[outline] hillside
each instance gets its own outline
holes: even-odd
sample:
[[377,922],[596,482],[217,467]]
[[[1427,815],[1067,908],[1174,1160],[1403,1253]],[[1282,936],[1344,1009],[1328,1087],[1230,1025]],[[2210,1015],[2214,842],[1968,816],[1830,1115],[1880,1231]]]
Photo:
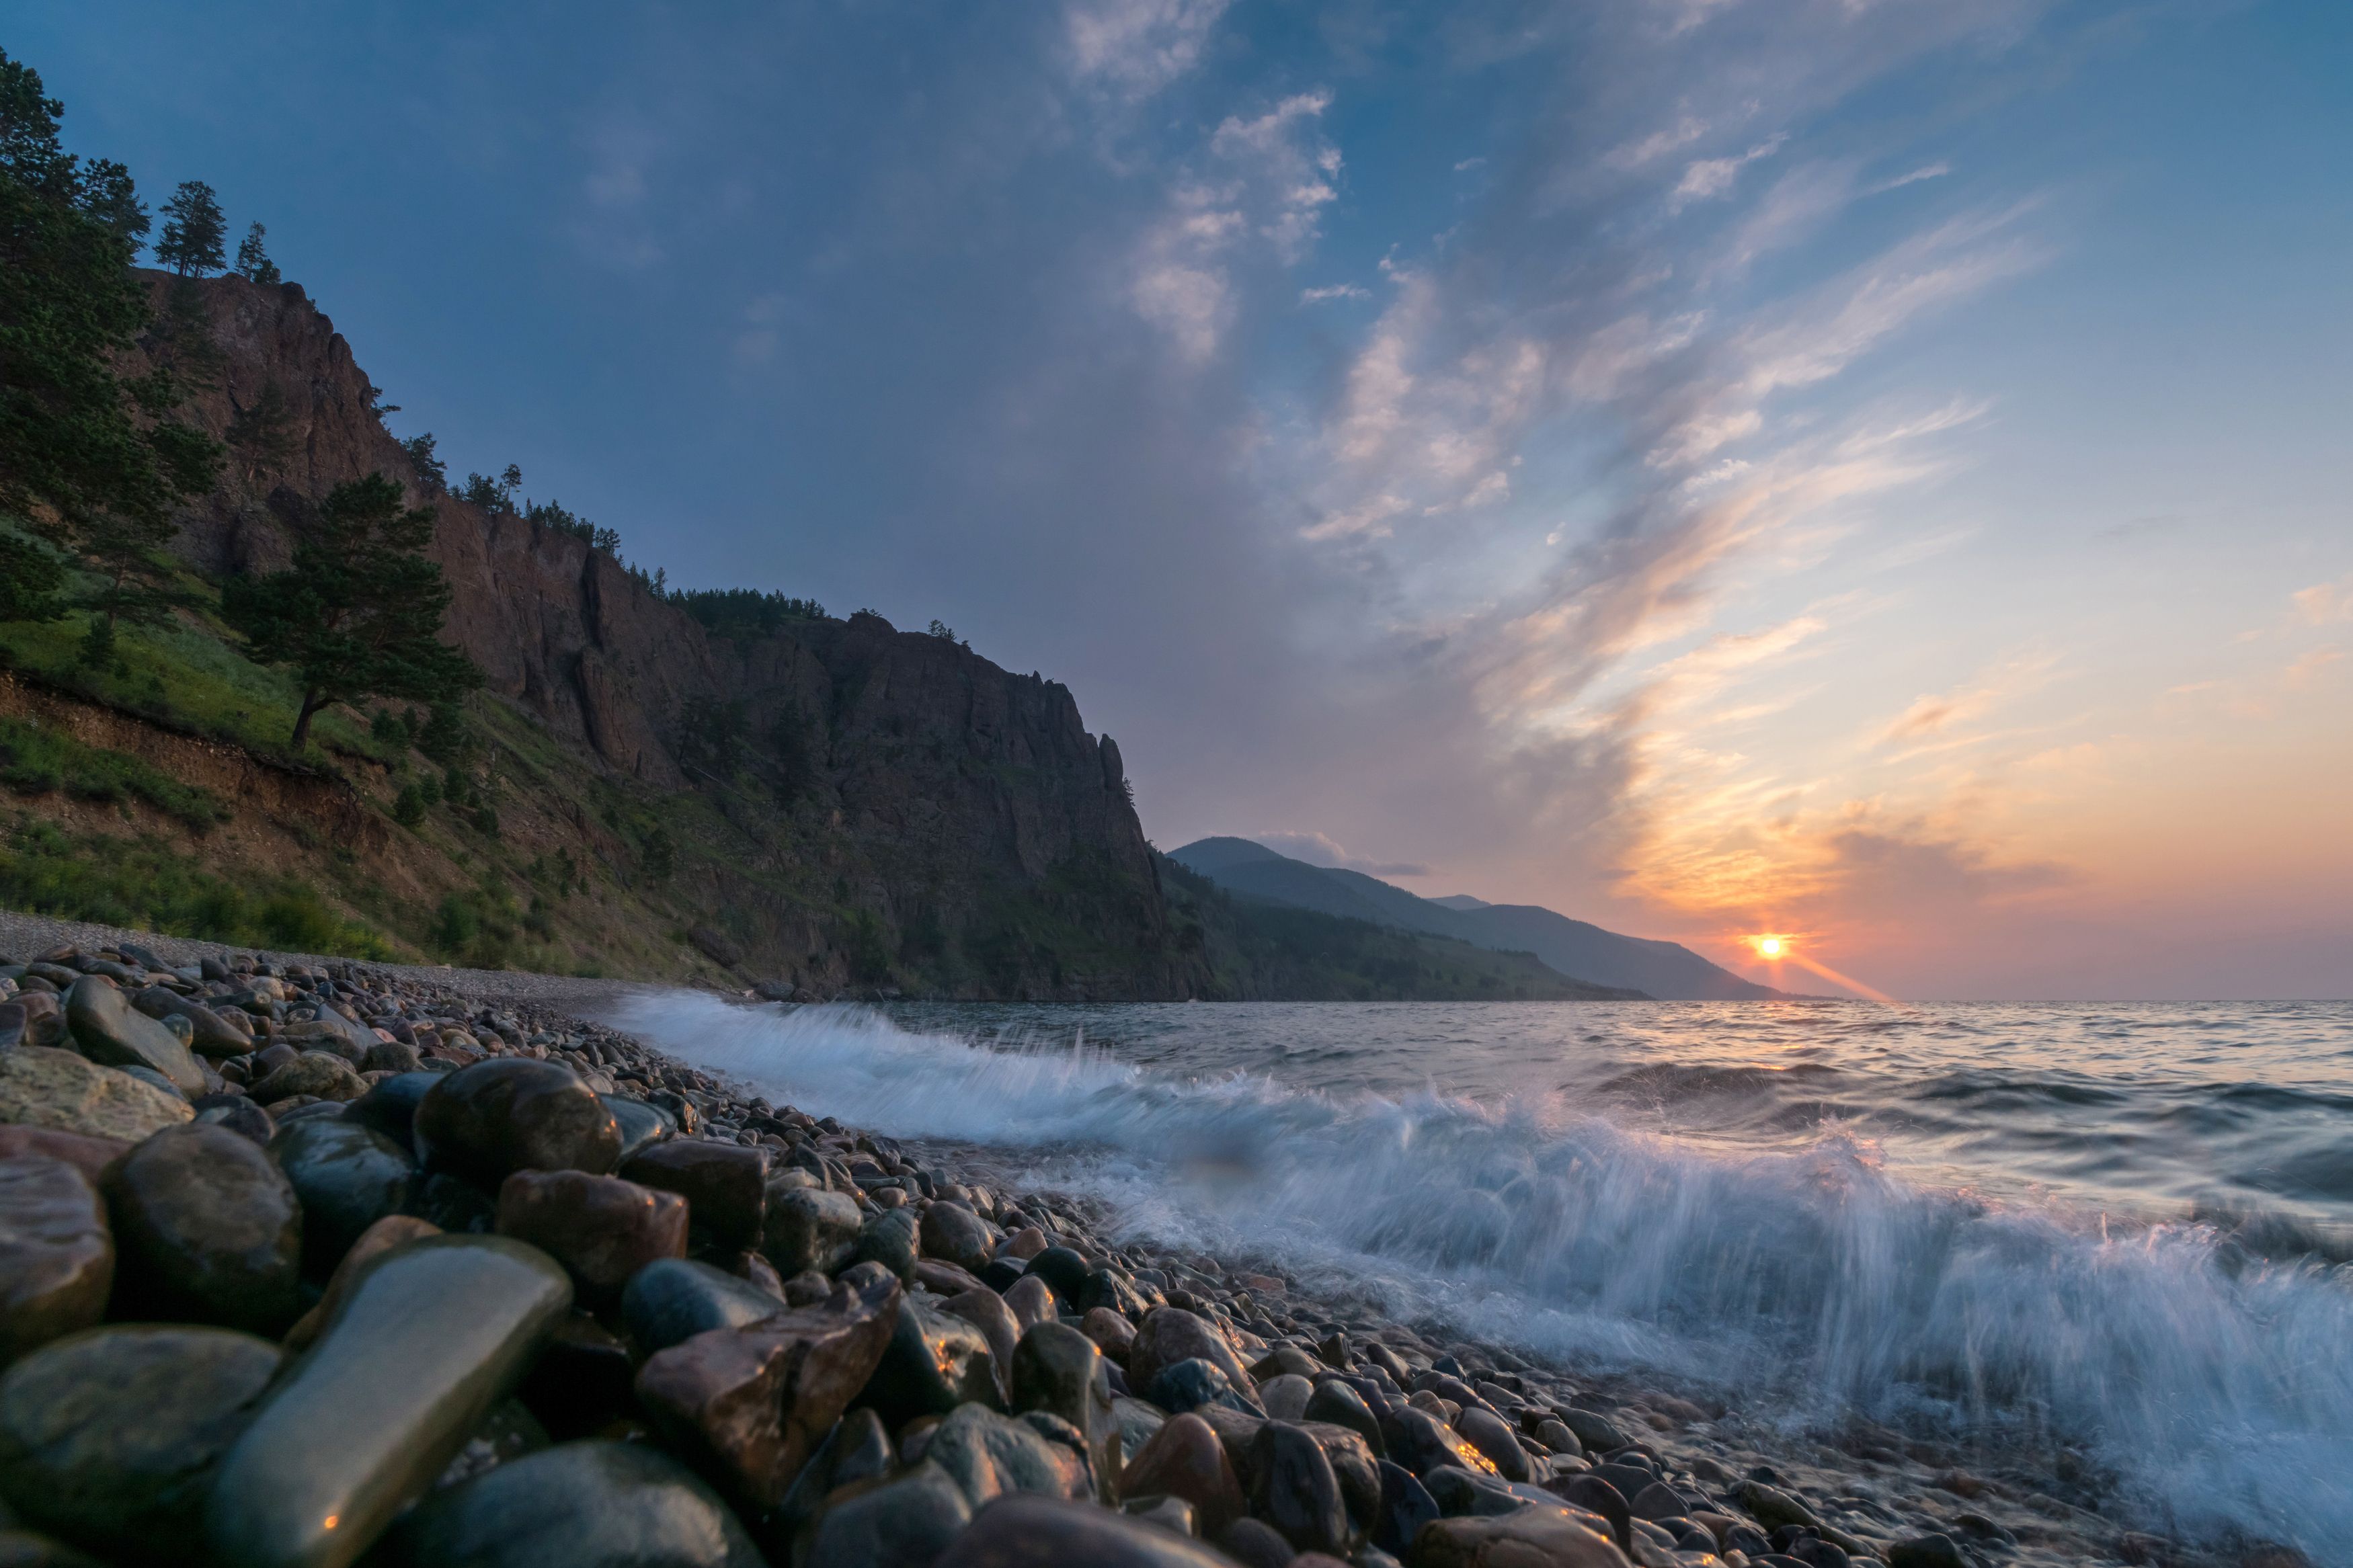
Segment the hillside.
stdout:
[[1179,944],[1200,954],[1209,971],[1203,999],[1287,1001],[1577,1001],[1643,999],[1639,992],[1597,985],[1562,976],[1527,953],[1492,951],[1445,937],[1412,933],[1384,923],[1338,916],[1226,890],[1173,859],[1162,858],[1160,869]]
[[1529,953],[1555,973],[1599,984],[1630,989],[1662,1000],[1772,999],[1787,994],[1744,980],[1677,943],[1627,936],[1535,906],[1493,905],[1459,895],[1443,901],[1428,900],[1359,872],[1311,866],[1239,837],[1211,837],[1176,849],[1170,858],[1231,892],[1317,913],[1442,937],[1495,952]]
[[[1181,997],[1200,988],[1200,962],[1176,949],[1116,744],[1089,733],[1065,686],[1006,671],[946,637],[898,631],[878,615],[830,617],[811,605],[711,626],[568,518],[462,500],[384,426],[375,389],[344,340],[299,285],[142,274],[156,320],[125,374],[173,362],[194,388],[177,416],[227,446],[219,483],[179,512],[161,609],[124,621],[105,657],[89,656],[90,614],[0,624],[0,779],[16,820],[0,860],[0,900],[48,912],[277,945],[609,974],[783,982],[818,997],[846,991],[1024,998]],[[217,615],[227,578],[280,568],[330,489],[379,471],[434,512],[431,549],[454,593],[444,632],[486,677],[454,730],[399,703],[325,712],[306,756],[285,752],[296,697],[287,675],[249,661]]]

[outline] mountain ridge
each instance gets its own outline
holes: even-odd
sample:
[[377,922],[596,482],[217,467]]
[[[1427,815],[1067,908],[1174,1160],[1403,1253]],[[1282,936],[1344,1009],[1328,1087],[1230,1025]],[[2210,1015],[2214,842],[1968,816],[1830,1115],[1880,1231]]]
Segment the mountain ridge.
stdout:
[[1458,894],[1442,900],[1426,899],[1364,873],[1298,861],[1249,839],[1215,835],[1169,852],[1168,858],[1230,892],[1470,943],[1491,951],[1528,952],[1559,974],[1587,983],[1639,991],[1659,1000],[1778,1000],[1791,994],[1742,978],[1676,942],[1628,936],[1537,906],[1493,904]]

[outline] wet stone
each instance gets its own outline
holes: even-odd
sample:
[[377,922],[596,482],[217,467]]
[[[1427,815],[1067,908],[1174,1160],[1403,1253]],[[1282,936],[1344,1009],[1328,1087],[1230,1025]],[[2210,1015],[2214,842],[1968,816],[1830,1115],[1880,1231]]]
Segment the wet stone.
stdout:
[[1298,1553],[1279,1532],[1262,1521],[1246,1517],[1233,1521],[1214,1538],[1223,1553],[1247,1568],[1287,1568]]
[[1258,1390],[1261,1402],[1271,1419],[1295,1422],[1303,1416],[1315,1389],[1307,1378],[1288,1373],[1261,1382]]
[[0,1004],[0,1050],[12,1049],[26,1043],[27,1015],[26,1007],[19,1002],[11,1001]]
[[408,1241],[443,1233],[429,1222],[408,1215],[390,1215],[368,1227],[349,1247],[336,1265],[319,1302],[282,1336],[281,1342],[290,1352],[307,1349],[315,1340],[357,1281],[370,1259]]
[[268,1154],[249,1140],[217,1125],[195,1124],[159,1131],[138,1145],[111,1173],[105,1188],[117,1246],[118,1294],[139,1316],[216,1323],[273,1336],[299,1316],[301,1214],[292,1187]]
[[100,1066],[72,1051],[29,1046],[0,1052],[0,1123],[37,1127],[134,1142],[159,1130],[191,1121],[195,1113],[188,1101],[123,1073]]
[[1387,1454],[1426,1479],[1434,1468],[1449,1465],[1493,1477],[1496,1475],[1493,1466],[1475,1447],[1426,1412],[1410,1406],[1399,1407],[1382,1427]]
[[616,1120],[590,1088],[566,1068],[530,1058],[493,1058],[441,1076],[418,1102],[414,1125],[417,1155],[427,1169],[450,1172],[490,1188],[518,1170],[577,1171],[602,1175],[617,1164],[621,1140]]
[[420,1070],[422,1058],[416,1047],[407,1041],[395,1040],[375,1040],[369,1044],[357,1065],[363,1073],[388,1072],[396,1075]]
[[613,1116],[622,1139],[620,1159],[624,1162],[672,1136],[674,1129],[671,1119],[656,1106],[625,1094],[599,1094],[599,1100]]
[[62,1335],[96,1324],[104,1313],[114,1274],[115,1252],[104,1205],[95,1184],[79,1167],[60,1159],[27,1154],[0,1159],[0,1366]]
[[1515,1510],[1527,1501],[1511,1490],[1511,1485],[1492,1473],[1475,1474],[1457,1465],[1441,1465],[1428,1470],[1421,1479],[1444,1516],[1503,1514]]
[[1582,1449],[1590,1454],[1606,1454],[1626,1447],[1629,1440],[1622,1429],[1609,1417],[1600,1413],[1578,1407],[1570,1407],[1557,1415],[1577,1438]]
[[159,1022],[138,1011],[122,990],[105,976],[89,973],[75,981],[65,996],[64,1010],[68,1028],[82,1055],[102,1066],[142,1067],[159,1073],[178,1091],[192,1098],[206,1091],[204,1078],[186,1045]]
[[807,1560],[826,1568],[932,1568],[965,1529],[972,1513],[963,1491],[937,1465],[927,1460],[896,1479],[869,1483],[833,1502],[813,1526]]
[[1300,1426],[1279,1421],[1268,1421],[1253,1439],[1250,1492],[1251,1513],[1278,1531],[1296,1550],[1342,1553],[1348,1548],[1349,1525],[1338,1479],[1321,1445]]
[[970,1504],[976,1507],[1007,1491],[1038,1492],[1058,1497],[1085,1496],[1091,1489],[1083,1463],[1077,1452],[1065,1450],[1023,1421],[1010,1419],[978,1404],[957,1406],[934,1430],[924,1451],[927,1460],[937,1465],[955,1480]]
[[408,1197],[415,1167],[400,1146],[368,1127],[341,1119],[305,1119],[290,1124],[273,1137],[268,1149],[293,1189],[302,1210],[304,1267],[314,1276],[326,1276],[362,1233],[379,1220],[399,1212]]
[[1139,1398],[1113,1394],[1113,1414],[1118,1423],[1124,1466],[1165,1425],[1168,1415]]
[[703,1140],[679,1140],[655,1143],[624,1163],[619,1174],[643,1185],[679,1194],[689,1201],[691,1226],[700,1244],[734,1251],[759,1246],[764,1235],[769,1158],[766,1150]]
[[1002,1292],[1008,1308],[1025,1329],[1038,1324],[1058,1321],[1060,1303],[1050,1287],[1043,1280],[1033,1276],[1025,1276]]
[[1379,1501],[1370,1533],[1373,1545],[1396,1555],[1407,1552],[1422,1526],[1440,1516],[1438,1504],[1419,1478],[1400,1466],[1384,1459],[1377,1466]]
[[1134,1341],[1134,1326],[1126,1317],[1098,1307],[1087,1312],[1081,1322],[1081,1330],[1096,1343],[1105,1355],[1124,1368]]
[[934,1202],[923,1214],[920,1226],[920,1250],[926,1257],[941,1259],[967,1270],[985,1268],[994,1257],[994,1238],[987,1226],[966,1207],[952,1201]]
[[1249,1404],[1255,1404],[1254,1384],[1246,1367],[1224,1335],[1194,1312],[1172,1306],[1156,1309],[1146,1314],[1139,1327],[1127,1370],[1132,1386],[1147,1388],[1163,1369],[1187,1360],[1207,1360],[1223,1374],[1229,1386]]
[[1075,1328],[1059,1322],[1034,1326],[1022,1336],[1012,1356],[1009,1384],[1012,1408],[1018,1412],[1041,1411],[1061,1417],[1079,1434],[1102,1495],[1106,1500],[1116,1495],[1121,1458],[1117,1421],[1113,1410],[1108,1365],[1093,1342]]
[[535,1246],[565,1265],[584,1298],[595,1301],[615,1299],[631,1276],[654,1260],[682,1258],[688,1242],[688,1204],[682,1197],[617,1178],[590,1174],[575,1169],[519,1170],[508,1176],[499,1191],[496,1232]]
[[580,1442],[543,1449],[435,1494],[401,1521],[380,1554],[385,1568],[419,1568],[460,1563],[480,1568],[764,1568],[764,1560],[741,1522],[708,1486],[671,1458],[640,1443]]
[[502,1237],[439,1236],[406,1242],[383,1254],[361,1271],[310,1352],[271,1398],[224,1461],[207,1504],[206,1533],[216,1556],[248,1568],[343,1568],[364,1552],[393,1518],[440,1474],[491,1407],[510,1394],[552,1328],[570,1309],[571,1285],[560,1266],[533,1248]]
[[906,1283],[913,1283],[918,1248],[916,1221],[907,1210],[888,1210],[863,1224],[852,1255],[856,1261],[879,1263]]
[[132,998],[132,1005],[142,1014],[160,1022],[174,1016],[187,1019],[190,1029],[192,1048],[200,1055],[216,1059],[243,1055],[251,1048],[251,1038],[206,1005],[158,984],[142,989]]
[[1315,1387],[1303,1410],[1303,1418],[1310,1422],[1325,1423],[1347,1428],[1363,1439],[1372,1456],[1379,1458],[1386,1451],[1377,1418],[1358,1390],[1337,1379],[1328,1378]]
[[1000,1296],[983,1286],[958,1292],[941,1304],[943,1310],[975,1325],[988,1342],[996,1366],[1009,1381],[1015,1351],[1025,1330]]
[[233,1093],[217,1093],[200,1097],[192,1103],[197,1121],[220,1125],[265,1147],[275,1135],[278,1126],[268,1111],[246,1096]]
[[919,1415],[945,1415],[967,1402],[995,1407],[1001,1404],[993,1356],[987,1339],[976,1326],[909,1294],[900,1301],[894,1331],[858,1403],[871,1405],[892,1429]]
[[17,1362],[0,1381],[0,1493],[31,1524],[90,1552],[137,1562],[184,1562],[198,1528],[213,1466],[248,1425],[281,1363],[280,1351],[265,1340],[231,1331],[170,1325],[131,1325],[101,1329],[60,1341]]
[[306,1049],[249,1087],[248,1093],[258,1102],[267,1107],[297,1096],[308,1096],[325,1100],[343,1102],[355,1101],[369,1093],[369,1087],[349,1062],[331,1053]]
[[1490,1410],[1466,1405],[1453,1426],[1459,1434],[1472,1443],[1492,1464],[1505,1480],[1524,1482],[1532,1479],[1531,1463],[1507,1425]]
[[1206,1360],[1192,1359],[1164,1367],[1144,1389],[1144,1397],[1172,1414],[1193,1411],[1213,1405],[1253,1414],[1258,1412],[1233,1386],[1219,1368]]
[[1620,1547],[1630,1549],[1630,1510],[1623,1494],[1609,1481],[1590,1474],[1579,1474],[1555,1479],[1546,1489],[1573,1507],[1580,1508],[1604,1519]]
[[847,1271],[825,1303],[784,1311],[754,1325],[704,1332],[650,1357],[638,1374],[638,1399],[670,1442],[707,1473],[726,1478],[728,1489],[754,1508],[771,1508],[784,1496],[803,1465],[849,1404],[869,1385],[901,1319],[901,1289],[894,1277],[862,1266]]
[[938,1563],[938,1568],[1231,1568],[1230,1563],[1207,1548],[1173,1532],[1089,1504],[1056,1500],[1035,1494],[1008,1494],[983,1508]]
[[414,1152],[414,1123],[417,1107],[427,1091],[445,1075],[427,1071],[405,1072],[377,1082],[364,1097],[347,1106],[345,1120],[360,1123],[388,1137],[404,1149]]
[[61,1160],[78,1169],[95,1184],[100,1182],[107,1167],[132,1146],[129,1142],[34,1126],[0,1124],[0,1159],[39,1157]]
[[892,1468],[895,1455],[890,1436],[871,1408],[849,1411],[834,1426],[804,1466],[774,1514],[774,1531],[786,1540],[820,1511],[828,1495],[837,1488],[882,1478]]
[[1238,1476],[1217,1434],[1196,1415],[1172,1415],[1130,1457],[1120,1477],[1119,1493],[1124,1499],[1169,1495],[1186,1500],[1196,1509],[1204,1533],[1213,1535],[1243,1513],[1247,1505]]
[[780,1189],[770,1194],[764,1226],[763,1252],[782,1275],[790,1278],[808,1269],[829,1275],[850,1261],[864,1220],[854,1200],[844,1194],[806,1188]]
[[647,1264],[628,1279],[620,1302],[629,1333],[645,1353],[651,1354],[712,1329],[743,1327],[776,1314],[784,1305],[778,1299],[705,1262],[670,1258]]
[[1029,1260],[1028,1273],[1046,1285],[1060,1300],[1076,1303],[1092,1269],[1084,1258],[1073,1249],[1062,1247],[1050,1247]]
[[565,1441],[603,1433],[634,1408],[634,1381],[637,1366],[628,1345],[583,1310],[576,1310],[557,1321],[526,1375],[518,1396],[555,1440]]

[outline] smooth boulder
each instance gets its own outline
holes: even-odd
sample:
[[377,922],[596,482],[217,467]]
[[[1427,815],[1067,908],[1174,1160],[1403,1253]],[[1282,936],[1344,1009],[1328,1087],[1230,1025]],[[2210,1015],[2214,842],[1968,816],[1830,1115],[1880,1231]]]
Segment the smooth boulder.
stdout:
[[185,1563],[198,1528],[213,1467],[250,1422],[282,1360],[280,1349],[263,1339],[230,1331],[174,1325],[127,1325],[100,1329],[58,1342],[17,1362],[0,1381],[0,1494],[32,1523],[95,1553],[142,1563]]
[[302,1211],[304,1264],[314,1277],[329,1274],[356,1239],[377,1221],[399,1212],[409,1196],[415,1168],[405,1151],[385,1134],[345,1118],[304,1120],[289,1123],[274,1134],[267,1147],[296,1194]]
[[1506,1514],[1441,1519],[1426,1523],[1414,1538],[1407,1562],[1410,1568],[1499,1568],[1506,1564],[1547,1568],[1628,1568],[1628,1559],[1607,1535],[1591,1527],[1599,1521],[1565,1508],[1529,1505]]
[[73,983],[64,1000],[66,1025],[81,1055],[103,1066],[144,1067],[161,1074],[183,1094],[192,1099],[206,1090],[203,1072],[179,1037],[157,1020],[135,1009],[129,996],[111,980],[100,974],[85,974]]
[[585,1300],[609,1302],[638,1269],[659,1259],[683,1258],[688,1236],[688,1205],[685,1198],[615,1177],[592,1175],[578,1170],[517,1170],[499,1188],[496,1232],[534,1245],[565,1265]]
[[525,1058],[492,1058],[441,1076],[419,1099],[413,1131],[419,1162],[429,1170],[450,1172],[492,1191],[516,1170],[575,1170],[604,1175],[618,1163],[622,1136],[611,1112],[586,1083],[565,1067]]
[[1236,1471],[1218,1435],[1199,1416],[1187,1414],[1170,1417],[1124,1461],[1118,1493],[1124,1500],[1166,1495],[1182,1499],[1194,1507],[1204,1532],[1212,1536],[1245,1511],[1247,1502]]
[[1250,1404],[1256,1405],[1255,1384],[1231,1343],[1205,1319],[1190,1311],[1174,1306],[1155,1308],[1144,1317],[1129,1356],[1128,1375],[1132,1387],[1146,1388],[1163,1369],[1194,1358],[1208,1361],[1222,1373],[1229,1385]]
[[814,1568],[932,1568],[965,1531],[972,1513],[962,1489],[936,1465],[927,1460],[899,1478],[866,1483],[834,1500],[816,1522],[806,1559]]
[[1349,1522],[1337,1477],[1322,1447],[1313,1436],[1293,1424],[1271,1420],[1261,1427],[1252,1442],[1250,1470],[1251,1514],[1271,1526],[1297,1551],[1345,1554],[1349,1545]]
[[986,1267],[994,1258],[994,1237],[988,1226],[962,1204],[939,1200],[923,1210],[919,1234],[922,1253],[973,1271]]
[[901,1299],[896,1321],[886,1349],[858,1401],[871,1405],[894,1430],[906,1421],[926,1415],[945,1415],[967,1402],[996,1407],[1001,1405],[993,1356],[986,1336],[975,1326],[909,1293]]
[[96,1185],[81,1169],[61,1159],[26,1155],[0,1160],[0,1367],[50,1341],[97,1323],[104,1313],[114,1274],[115,1251],[105,1207]]
[[105,1187],[117,1247],[118,1292],[140,1316],[219,1324],[274,1336],[300,1315],[302,1215],[293,1187],[268,1153],[245,1137],[216,1124],[198,1123],[160,1131],[136,1146],[111,1171]]
[[243,1055],[253,1047],[252,1038],[206,1005],[161,985],[150,985],[132,996],[132,1005],[142,1014],[160,1022],[175,1016],[187,1019],[192,1030],[191,1047],[197,1054],[217,1059]]
[[702,1244],[734,1252],[758,1247],[764,1235],[770,1158],[765,1149],[698,1139],[662,1142],[645,1148],[621,1164],[618,1173],[628,1181],[684,1197],[691,1206],[691,1226]]
[[471,1568],[765,1568],[765,1561],[740,1521],[705,1483],[670,1457],[646,1445],[590,1441],[559,1445],[505,1463],[476,1478],[436,1492],[406,1516],[386,1538],[380,1555],[385,1568],[434,1568],[460,1563]]
[[658,1107],[628,1095],[600,1092],[598,1098],[614,1118],[622,1140],[620,1158],[624,1163],[649,1147],[672,1136],[675,1129],[670,1118]]
[[364,1097],[349,1104],[343,1119],[366,1126],[385,1136],[414,1155],[414,1125],[417,1110],[427,1092],[447,1074],[420,1070],[399,1073],[375,1083]]
[[621,1311],[631,1336],[645,1353],[651,1354],[712,1330],[745,1327],[776,1314],[784,1306],[776,1298],[707,1263],[681,1258],[665,1258],[647,1264],[629,1278],[621,1295]]
[[933,1432],[924,1449],[925,1457],[953,1478],[975,1508],[1007,1491],[1029,1491],[1060,1497],[1084,1496],[1092,1488],[1077,1456],[1058,1447],[1029,1424],[1008,1417],[976,1403],[956,1407]]
[[983,1509],[937,1563],[937,1568],[1233,1568],[1230,1559],[1163,1528],[1137,1521],[1103,1508],[1029,1493],[1003,1495]]
[[342,1103],[354,1102],[365,1097],[371,1089],[349,1060],[328,1051],[305,1049],[251,1085],[248,1093],[256,1102],[267,1107],[299,1096]]
[[761,1249],[779,1273],[787,1278],[810,1270],[830,1275],[850,1261],[864,1221],[855,1201],[845,1194],[818,1189],[779,1187],[769,1191]]
[[134,1142],[161,1129],[192,1121],[195,1112],[187,1100],[120,1071],[100,1066],[76,1052],[27,1045],[0,1052],[0,1124],[22,1125]]
[[370,1262],[352,1285],[314,1347],[273,1395],[224,1461],[207,1502],[205,1534],[216,1556],[246,1568],[343,1568],[363,1554],[398,1512],[430,1486],[494,1405],[509,1396],[553,1326],[570,1308],[573,1289],[562,1267],[534,1248],[499,1237],[435,1236],[401,1243]]
[[754,1509],[771,1508],[783,1498],[804,1462],[873,1374],[894,1334],[902,1293],[896,1279],[879,1269],[852,1268],[823,1303],[784,1310],[752,1326],[708,1331],[649,1357],[637,1375],[638,1401],[674,1448],[690,1456],[706,1474],[723,1478],[728,1489]]
[[1011,1408],[1018,1413],[1040,1411],[1060,1417],[1081,1435],[1102,1498],[1107,1501],[1116,1497],[1121,1454],[1118,1423],[1113,1408],[1108,1364],[1092,1341],[1071,1325],[1058,1322],[1035,1326],[1023,1334],[1014,1352],[1008,1381]]

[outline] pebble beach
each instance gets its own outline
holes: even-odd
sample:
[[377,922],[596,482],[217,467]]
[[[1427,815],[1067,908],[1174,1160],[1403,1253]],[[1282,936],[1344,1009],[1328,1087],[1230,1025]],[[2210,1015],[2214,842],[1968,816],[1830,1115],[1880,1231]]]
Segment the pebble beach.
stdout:
[[678,1062],[596,1021],[624,989],[609,983],[301,959],[7,916],[0,942],[0,1563],[292,1564],[1609,1564],[1930,1568],[2046,1563],[2295,1564],[2287,1547],[2191,1548],[2101,1512],[2079,1479],[2002,1471],[1999,1460],[1864,1427],[1825,1436],[1585,1367],[1547,1364],[1308,1286],[1275,1257],[1215,1258],[1116,1232],[1083,1198],[1018,1188],[986,1152],[902,1142]]

